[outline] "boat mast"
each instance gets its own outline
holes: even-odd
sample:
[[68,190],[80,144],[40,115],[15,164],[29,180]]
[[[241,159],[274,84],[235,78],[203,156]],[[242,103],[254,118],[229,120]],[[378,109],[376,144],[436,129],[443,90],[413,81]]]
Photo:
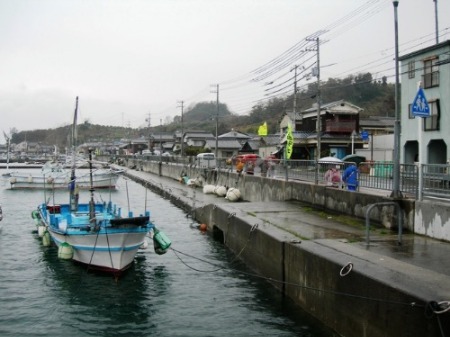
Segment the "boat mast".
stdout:
[[10,137],[4,132],[3,131],[7,144],[7,163],[6,168],[8,173],[9,171],[9,162],[10,146]]
[[77,210],[78,206],[78,190],[76,186],[76,178],[75,174],[76,162],[76,150],[77,128],[77,122],[78,100],[78,95],[76,98],[76,103],[75,107],[74,118],[72,128],[72,156],[72,162],[70,182],[69,186],[70,190],[70,207],[73,212]]
[[89,162],[90,182],[90,192],[89,211],[89,215],[90,223],[94,225],[94,230],[98,230],[97,226],[96,225],[95,212],[94,193],[93,178],[92,171],[93,173],[92,160],[92,148],[89,148]]

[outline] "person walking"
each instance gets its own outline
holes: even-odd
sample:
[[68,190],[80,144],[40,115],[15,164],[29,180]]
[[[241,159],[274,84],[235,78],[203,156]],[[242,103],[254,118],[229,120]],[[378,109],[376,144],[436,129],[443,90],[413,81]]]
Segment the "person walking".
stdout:
[[358,184],[358,171],[356,165],[352,164],[344,170],[342,177],[342,179],[346,185],[348,190],[352,191],[356,191]]

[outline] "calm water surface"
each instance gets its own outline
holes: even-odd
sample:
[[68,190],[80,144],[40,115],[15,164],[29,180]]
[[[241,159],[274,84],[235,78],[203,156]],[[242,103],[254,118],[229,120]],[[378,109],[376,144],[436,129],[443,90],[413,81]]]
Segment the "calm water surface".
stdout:
[[[206,260],[211,264],[171,251],[161,256],[155,254],[151,246],[138,254],[134,265],[116,282],[113,277],[86,272],[85,268],[68,261],[58,260],[56,247],[43,247],[33,230],[35,226],[30,213],[45,199],[54,199],[56,203],[69,201],[67,192],[48,193],[44,195],[43,191],[11,191],[3,179],[0,184],[0,201],[2,205],[4,218],[0,223],[0,336],[231,336],[332,336],[330,332],[305,315],[288,300],[284,299],[264,281],[237,271],[246,268],[233,262],[233,257],[224,246],[196,229],[194,223],[179,209],[166,200],[131,181],[120,178],[117,192],[95,192],[96,200],[113,200],[128,209],[127,194],[132,211],[139,213],[144,210],[146,203],[151,212],[151,220],[170,237],[176,250]],[[86,201],[89,193],[83,191],[79,201]]]

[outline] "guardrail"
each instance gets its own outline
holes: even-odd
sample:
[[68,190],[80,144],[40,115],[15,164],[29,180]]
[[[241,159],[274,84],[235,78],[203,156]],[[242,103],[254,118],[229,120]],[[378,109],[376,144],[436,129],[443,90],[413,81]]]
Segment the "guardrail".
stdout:
[[[249,174],[259,175],[270,178],[290,180],[297,180],[345,188],[345,181],[338,183],[329,180],[328,170],[336,169],[341,175],[349,166],[354,165],[358,167],[358,189],[365,188],[379,190],[392,191],[393,185],[393,163],[380,161],[356,163],[352,162],[331,161],[317,162],[313,160],[266,160],[261,159]],[[400,191],[405,195],[419,199],[423,197],[436,197],[450,199],[450,165],[440,164],[400,164]],[[123,163],[130,159],[136,159],[146,161],[161,161],[168,164],[180,165],[185,168],[198,168],[195,157],[140,156],[136,157],[126,156],[116,156],[113,161]],[[236,172],[236,168],[228,158],[216,158],[216,170],[232,172]],[[421,170],[421,184],[419,184],[419,170]]]
[[420,197],[427,196],[431,196],[445,198],[450,198],[450,166],[441,164],[421,164],[422,182],[422,188]]

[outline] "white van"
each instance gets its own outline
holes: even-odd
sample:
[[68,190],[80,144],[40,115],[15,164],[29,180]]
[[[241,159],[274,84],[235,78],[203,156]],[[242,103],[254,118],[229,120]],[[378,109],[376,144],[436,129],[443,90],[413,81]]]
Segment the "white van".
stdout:
[[197,155],[197,163],[196,163],[199,168],[216,168],[216,161],[215,154],[211,153],[202,153]]

